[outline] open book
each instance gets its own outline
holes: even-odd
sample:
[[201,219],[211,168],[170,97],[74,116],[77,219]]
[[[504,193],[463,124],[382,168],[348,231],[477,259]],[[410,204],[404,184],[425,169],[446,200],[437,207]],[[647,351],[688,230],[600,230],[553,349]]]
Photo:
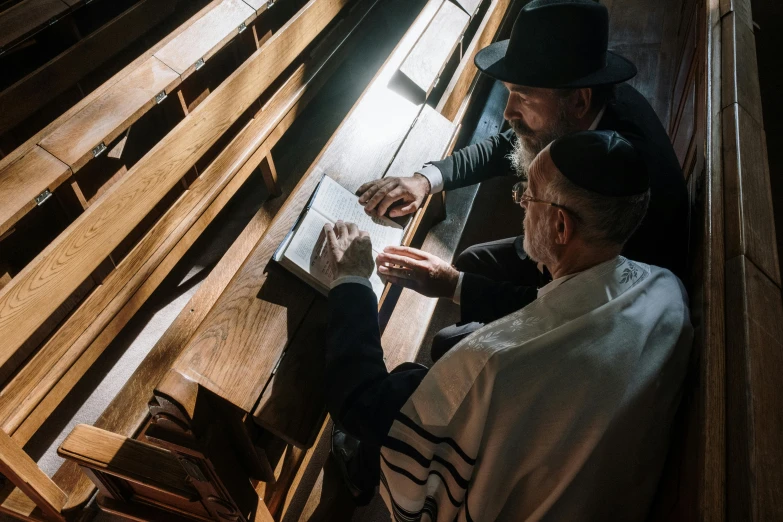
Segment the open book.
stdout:
[[[274,260],[324,294],[328,294],[331,282],[335,279],[335,270],[329,258],[323,226],[328,222],[334,223],[339,220],[355,223],[359,229],[368,232],[370,236],[374,259],[387,245],[401,245],[404,229],[401,225],[385,217],[374,218],[367,215],[357,196],[340,185],[328,176],[324,176],[315,191],[308,205],[302,215],[276,251]],[[384,285],[377,274],[373,272],[370,281],[376,294],[380,298]]]

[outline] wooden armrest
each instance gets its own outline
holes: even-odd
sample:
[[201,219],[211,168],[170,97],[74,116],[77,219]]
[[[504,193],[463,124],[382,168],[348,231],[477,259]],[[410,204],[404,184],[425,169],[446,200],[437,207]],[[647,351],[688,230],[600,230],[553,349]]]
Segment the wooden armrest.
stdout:
[[189,501],[198,499],[198,495],[187,479],[187,474],[175,456],[166,449],[87,425],[77,425],[57,450],[61,457],[75,461],[81,466],[135,483],[152,487]]
[[64,520],[61,511],[67,499],[66,495],[36,464],[6,433],[0,430],[0,472],[31,499],[48,516],[53,520]]

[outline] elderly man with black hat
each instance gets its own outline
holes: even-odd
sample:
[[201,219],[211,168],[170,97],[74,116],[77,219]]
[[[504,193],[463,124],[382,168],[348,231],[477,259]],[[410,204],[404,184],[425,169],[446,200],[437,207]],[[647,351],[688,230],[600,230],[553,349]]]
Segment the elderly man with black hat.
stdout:
[[335,438],[338,463],[356,495],[372,491],[376,484],[395,520],[470,521],[556,520],[561,522],[591,520],[632,522],[646,519],[666,457],[670,431],[684,379],[693,334],[684,286],[669,270],[637,262],[619,255],[643,219],[649,200],[649,180],[643,160],[630,142],[613,131],[582,131],[559,138],[541,152],[531,164],[526,185],[516,192],[516,201],[526,209],[524,249],[534,262],[546,263],[553,278],[529,305],[483,326],[452,348],[430,370],[410,362],[387,373],[380,341],[376,298],[368,279],[375,269],[369,236],[347,223],[326,224],[327,245],[338,275],[329,294],[325,376],[327,406],[337,426],[362,442],[357,448]]
[[[647,215],[622,252],[629,258],[666,268],[682,278],[686,259],[688,231],[688,200],[683,174],[668,137],[654,111],[641,94],[624,82],[636,75],[636,67],[626,59],[608,50],[608,14],[605,7],[592,0],[535,0],[527,4],[518,15],[509,40],[495,43],[477,53],[475,63],[482,72],[503,82],[510,92],[504,115],[512,129],[458,151],[444,160],[431,162],[409,178],[388,177],[363,185],[358,192],[367,212],[401,216],[417,210],[428,193],[454,189],[513,172],[524,176],[533,158],[551,141],[570,132],[595,129],[617,131],[635,146],[650,174],[651,198]],[[520,237],[470,247],[457,258],[455,268],[437,258],[412,249],[390,249],[378,264],[390,264],[392,259],[406,269],[390,280],[432,297],[450,298],[461,305],[461,324],[439,332],[432,345],[433,360],[467,334],[484,324],[524,306],[537,296],[537,288],[549,281],[549,274],[531,262]],[[489,217],[485,225],[493,226]]]

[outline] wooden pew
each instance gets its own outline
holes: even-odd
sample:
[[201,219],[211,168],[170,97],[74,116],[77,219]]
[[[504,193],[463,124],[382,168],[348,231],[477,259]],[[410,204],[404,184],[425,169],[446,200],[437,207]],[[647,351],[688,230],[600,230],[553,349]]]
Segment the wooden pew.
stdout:
[[[23,444],[28,440],[157,285],[257,165],[264,159],[269,160],[269,151],[345,54],[343,43],[359,23],[373,2],[363,2],[343,23],[307,55],[277,92],[201,176],[131,254],[82,305],[68,321],[3,390],[6,429],[13,433],[16,444]],[[282,72],[312,40],[340,11],[342,2],[312,2],[287,26],[252,56],[228,81],[229,87],[212,93],[200,107],[220,108],[225,99],[219,92],[232,93],[231,86],[240,83],[249,75],[264,69],[266,80],[255,82],[237,102],[249,105],[276,78],[275,71]],[[71,509],[87,501],[90,491],[72,471],[54,478],[74,488],[81,487],[77,495],[70,495],[64,509]],[[165,138],[176,142],[176,134],[191,131],[192,126],[209,120],[215,113],[208,113],[202,119],[186,121]],[[103,197],[95,203],[96,212],[106,211]],[[180,158],[180,162],[196,161],[197,155]],[[19,497],[19,493],[12,492],[4,497],[8,501]],[[123,396],[127,399],[138,390],[129,389]],[[273,67],[264,67],[272,58],[276,59]],[[133,176],[133,169],[118,185]],[[136,402],[146,401],[146,396],[136,397]],[[0,509],[12,511],[7,502]],[[204,114],[200,108],[190,115]]]
[[[113,147],[121,136],[126,135],[130,127],[148,112],[159,104],[196,70],[196,63],[204,64],[254,21],[261,9],[256,10],[240,0],[215,0],[208,5],[160,43],[145,53],[79,104],[32,138],[7,158],[0,160],[0,184],[5,177],[21,177],[25,179],[25,195],[32,194],[53,193],[65,179],[55,173],[30,168],[31,159],[24,161],[23,157],[39,147],[67,165],[73,174],[85,167],[88,163]],[[0,209],[0,234],[8,230],[34,206],[34,199],[22,199],[16,196],[20,201]],[[91,198],[83,196],[77,182],[74,188],[80,202],[88,203]],[[184,65],[192,57],[193,63]],[[258,48],[253,41],[253,49]]]
[[[175,324],[177,342],[182,343],[198,325],[186,350],[173,366],[174,370],[164,377],[156,392],[157,404],[152,408],[153,422],[145,431],[145,438],[184,456],[183,444],[191,449],[187,453],[191,459],[197,452],[199,469],[212,470],[214,457],[189,436],[179,433],[184,421],[195,434],[207,430],[216,417],[223,423],[240,427],[243,433],[233,433],[238,440],[240,460],[252,461],[246,466],[248,475],[263,479],[265,463],[251,454],[256,432],[248,423],[253,417],[271,432],[299,446],[306,446],[312,442],[323,417],[322,402],[308,400],[310,395],[319,393],[317,386],[308,387],[305,393],[296,394],[295,381],[303,375],[313,376],[313,358],[302,357],[313,336],[319,335],[324,314],[319,300],[307,311],[313,296],[309,289],[302,288],[295,298],[304,298],[305,304],[295,306],[299,314],[306,313],[291,340],[274,378],[267,384],[269,377],[258,379],[258,385],[252,382],[236,382],[226,371],[240,371],[246,380],[248,375],[271,375],[275,352],[264,357],[255,347],[258,341],[279,343],[267,334],[263,338],[249,339],[238,345],[225,345],[221,350],[231,349],[232,365],[213,362],[222,353],[200,343],[221,309],[231,309],[237,293],[258,292],[244,282],[260,278],[264,268],[274,275],[264,282],[274,291],[272,300],[278,303],[294,292],[278,291],[275,285],[302,287],[300,283],[272,266],[260,267],[257,259],[266,265],[265,244],[273,246],[269,235],[277,230],[277,235],[288,230],[280,224],[281,218],[290,219],[291,208],[299,208],[306,191],[301,189],[303,183],[316,178],[319,167],[324,169],[325,161],[348,162],[344,155],[360,155],[371,159],[392,175],[415,168],[432,156],[440,156],[453,145],[454,125],[430,107],[411,103],[388,89],[387,84],[443,2],[430,2],[324,151],[294,192],[253,252],[200,324],[181,315]],[[355,136],[361,131],[365,137],[383,130],[369,130],[365,123],[374,121],[379,109],[386,114],[396,111],[410,103],[416,109],[394,130],[401,137],[382,144],[385,156],[378,158],[367,150],[348,150],[341,144],[356,143]],[[273,513],[282,508],[288,480],[293,479],[297,460],[295,456],[289,460],[284,476],[278,474],[278,485],[267,489],[267,501]],[[491,40],[507,7],[507,2],[491,2],[491,14],[480,27],[481,41]],[[462,96],[475,75],[475,69],[466,71],[452,82]],[[218,486],[228,479],[217,473],[209,477]],[[261,399],[258,407],[253,411],[254,399],[240,401],[253,393]],[[244,359],[240,350],[252,350],[254,360]],[[260,372],[247,370],[249,364],[268,367]],[[193,362],[202,364],[208,354],[213,360],[193,370]],[[303,451],[290,447],[288,454],[304,455]],[[200,387],[194,387],[191,379],[201,376]],[[177,372],[188,372],[189,380],[183,381]],[[63,444],[63,455],[70,452],[69,441]],[[274,390],[282,390],[285,399],[281,402]],[[235,493],[239,499],[249,495],[246,490]],[[225,396],[229,396],[236,406],[225,405]],[[267,317],[265,324],[269,329],[275,325]],[[168,333],[163,345],[171,345]],[[276,415],[287,410],[295,415]],[[88,459],[81,458],[81,463],[89,467]],[[425,134],[430,136],[430,141],[419,139]],[[183,322],[191,330],[182,332]],[[293,307],[288,304],[289,321]],[[462,62],[472,60],[472,52]],[[247,390],[238,389],[246,383]],[[227,383],[235,387],[228,391]],[[389,109],[389,102],[397,103]]]
[[688,282],[693,323],[696,329],[692,366],[679,414],[679,422],[651,520],[708,520],[713,521],[776,520],[783,517],[783,503],[779,492],[783,489],[783,418],[779,415],[783,394],[776,382],[776,369],[782,364],[780,323],[783,319],[778,256],[761,108],[750,1],[728,0],[719,3],[683,2],[675,86],[672,94],[670,135],[683,164],[692,201],[691,278]]
[[5,107],[0,117],[0,135],[8,131],[103,64],[174,12],[178,2],[169,2],[161,0],[141,0],[99,28],[53,58],[0,92],[0,106]]

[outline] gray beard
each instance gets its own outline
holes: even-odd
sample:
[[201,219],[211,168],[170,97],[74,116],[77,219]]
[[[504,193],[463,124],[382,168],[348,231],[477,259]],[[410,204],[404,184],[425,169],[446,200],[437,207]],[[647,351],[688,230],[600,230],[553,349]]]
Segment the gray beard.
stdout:
[[556,122],[548,129],[538,134],[534,134],[525,129],[520,121],[509,121],[510,125],[514,131],[517,139],[515,140],[512,151],[507,157],[510,161],[514,171],[519,177],[527,178],[529,168],[532,162],[539,153],[551,142],[577,129],[568,120],[563,112]]

